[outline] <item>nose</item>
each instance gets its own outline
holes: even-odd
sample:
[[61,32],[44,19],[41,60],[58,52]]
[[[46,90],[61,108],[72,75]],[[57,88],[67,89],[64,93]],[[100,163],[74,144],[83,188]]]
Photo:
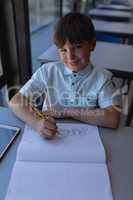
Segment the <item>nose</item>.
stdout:
[[75,51],[73,49],[69,49],[68,54],[68,59],[70,60],[74,60],[76,56]]

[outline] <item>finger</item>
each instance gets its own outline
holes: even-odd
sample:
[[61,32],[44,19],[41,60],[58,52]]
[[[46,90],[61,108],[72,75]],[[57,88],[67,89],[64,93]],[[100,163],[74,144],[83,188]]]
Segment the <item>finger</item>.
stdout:
[[43,134],[43,138],[48,140],[52,140],[54,137],[50,135],[50,136],[45,134],[44,136]]
[[50,121],[51,123],[56,124],[56,120],[51,116],[49,114],[46,118],[46,120]]
[[47,129],[54,132],[57,132],[57,127],[52,125],[48,123],[47,124],[46,126],[45,124],[45,129]]
[[45,129],[44,132],[41,133],[41,137],[42,136],[47,139],[53,139],[54,135],[55,137],[56,131],[52,131],[48,129]]
[[55,122],[51,122],[51,119],[47,118],[45,121],[45,128],[56,131],[57,130],[57,126]]

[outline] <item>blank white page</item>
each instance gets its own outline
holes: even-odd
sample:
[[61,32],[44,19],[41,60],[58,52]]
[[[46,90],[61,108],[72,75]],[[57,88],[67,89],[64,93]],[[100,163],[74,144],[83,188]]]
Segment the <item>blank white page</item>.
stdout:
[[58,163],[26,162],[19,161],[15,164],[8,190],[6,200],[112,200],[112,194],[110,188],[110,186],[107,169],[106,168],[106,164],[90,164],[84,163],[80,164],[76,163],[77,164],[71,163]]
[[17,160],[25,161],[56,162],[76,162],[80,163],[81,162],[100,163],[104,163],[105,161],[105,155],[104,148],[101,141],[97,127],[85,124],[79,123],[58,123],[59,137],[56,138],[52,140],[47,140],[43,138],[34,130],[29,126],[27,125],[26,124],[25,128],[21,143],[20,144],[18,149]]

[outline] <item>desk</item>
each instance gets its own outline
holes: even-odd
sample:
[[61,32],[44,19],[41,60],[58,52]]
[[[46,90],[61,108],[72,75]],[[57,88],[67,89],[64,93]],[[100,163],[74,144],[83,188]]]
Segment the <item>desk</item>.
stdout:
[[115,22],[99,20],[93,20],[93,23],[95,27],[96,32],[98,33],[111,35],[120,37],[124,39],[128,39],[129,41],[131,40],[132,42],[133,38],[133,25],[132,23],[124,22]]
[[[100,135],[103,143],[105,147],[107,150],[110,161],[108,162],[108,166],[111,179],[112,188],[113,194],[115,200],[132,200],[133,198],[133,192],[132,188],[133,184],[133,159],[132,155],[133,149],[133,128],[123,127],[122,127],[117,130],[110,129],[104,128],[99,128]],[[8,108],[4,108],[0,107],[0,123],[4,123],[5,122],[10,125],[14,125],[20,127],[21,127],[22,131],[20,136],[11,147],[8,152],[8,153],[4,158],[0,164],[0,200],[5,200],[5,197],[14,162],[15,162],[17,148],[20,141],[23,130],[24,124],[14,116]]]
[[15,117],[9,109],[2,107],[0,107],[0,123],[4,123],[10,125],[16,126],[21,128],[21,132],[20,134],[14,142],[13,144],[4,158],[0,163],[0,200],[4,200],[5,199],[5,195],[8,187],[9,181],[11,174],[12,169],[16,158],[16,154],[17,148],[21,138],[23,130],[24,124],[24,123]]
[[[114,44],[110,43],[102,42],[97,42],[97,44],[95,50],[92,54],[92,59],[91,59],[95,66],[99,68],[106,68],[112,71],[115,75],[115,76],[123,78],[133,79],[133,46],[131,45]],[[38,59],[41,63],[41,64],[44,63],[51,61],[58,61],[59,59],[58,51],[56,47],[53,45],[45,52],[41,55],[40,55]]]
[[108,4],[99,4],[98,3],[97,8],[102,9],[116,10],[121,11],[129,11],[129,12],[133,10],[133,8],[130,6],[122,5]]
[[130,5],[129,1],[131,0],[111,0],[111,4],[118,5],[124,5],[129,6]]
[[131,45],[114,44],[110,43],[101,42],[97,42],[97,45],[95,50],[92,54],[92,63],[94,63],[94,65],[100,68],[106,68],[112,71],[113,73],[116,77],[120,77],[126,79],[133,79],[133,58],[132,54],[133,50],[133,46]]
[[101,9],[91,9],[88,14],[93,18],[99,19],[103,19],[109,21],[114,21],[129,22],[131,20],[132,16],[133,15],[129,12],[124,11],[108,10],[104,10],[104,11]]

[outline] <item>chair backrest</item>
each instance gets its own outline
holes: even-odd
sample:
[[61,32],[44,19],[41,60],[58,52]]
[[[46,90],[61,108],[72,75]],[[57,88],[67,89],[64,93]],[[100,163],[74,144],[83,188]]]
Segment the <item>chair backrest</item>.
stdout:
[[128,93],[128,113],[126,121],[126,125],[129,126],[133,126],[133,80],[131,81],[130,81]]
[[120,126],[133,126],[133,81],[127,80],[128,79],[124,80],[123,78],[123,82],[121,86],[120,87],[121,104],[121,110],[120,108],[121,115]]

